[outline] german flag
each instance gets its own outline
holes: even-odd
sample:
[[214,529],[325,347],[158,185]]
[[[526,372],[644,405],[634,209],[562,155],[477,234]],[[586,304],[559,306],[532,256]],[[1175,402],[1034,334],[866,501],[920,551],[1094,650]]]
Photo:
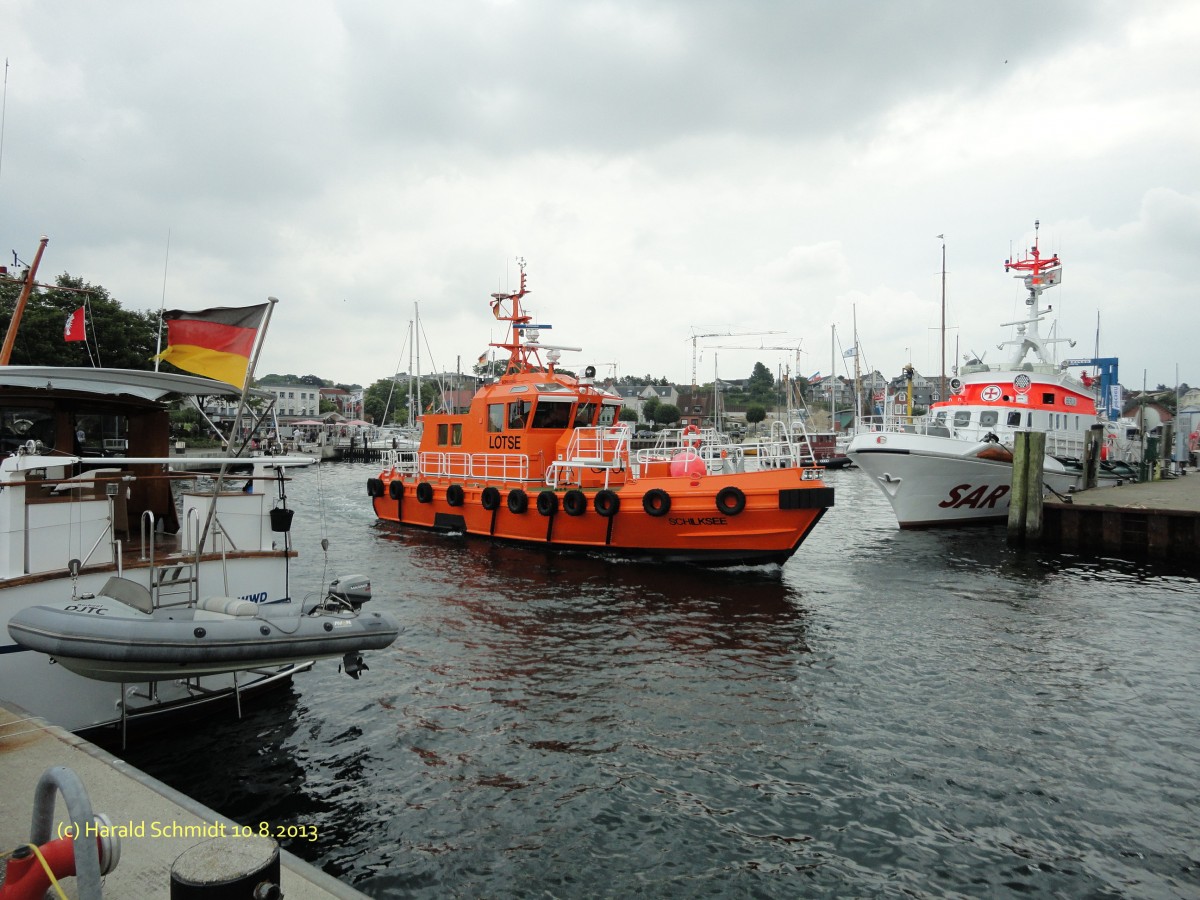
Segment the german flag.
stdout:
[[220,307],[191,312],[176,310],[163,312],[163,319],[167,326],[167,347],[156,359],[164,360],[185,371],[215,379],[241,388],[244,384],[258,329],[264,319],[267,303],[249,307]]

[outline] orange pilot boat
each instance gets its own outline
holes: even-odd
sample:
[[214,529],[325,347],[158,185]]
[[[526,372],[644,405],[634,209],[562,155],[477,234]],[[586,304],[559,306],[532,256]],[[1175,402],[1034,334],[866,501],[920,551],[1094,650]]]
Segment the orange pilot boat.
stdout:
[[425,414],[419,449],[390,451],[380,476],[368,480],[368,492],[378,519],[410,526],[579,551],[708,565],[783,564],[799,547],[834,501],[834,491],[822,482],[823,469],[790,460],[747,471],[738,445],[724,444],[715,432],[678,428],[652,448],[632,449],[633,430],[618,420],[622,399],[595,383],[593,366],[581,378],[555,370],[561,351],[576,349],[540,343],[540,329],[521,306],[528,292],[523,264],[518,292],[491,295],[495,318],[508,323],[505,341],[490,345],[509,352],[505,373],[477,391],[466,414]]

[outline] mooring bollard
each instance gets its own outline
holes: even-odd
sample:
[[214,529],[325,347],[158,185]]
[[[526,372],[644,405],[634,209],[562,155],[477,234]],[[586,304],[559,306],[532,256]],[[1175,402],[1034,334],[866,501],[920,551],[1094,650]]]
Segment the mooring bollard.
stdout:
[[283,896],[280,890],[280,857],[278,844],[269,837],[232,835],[212,839],[196,845],[183,852],[172,865],[170,900],[269,900]]

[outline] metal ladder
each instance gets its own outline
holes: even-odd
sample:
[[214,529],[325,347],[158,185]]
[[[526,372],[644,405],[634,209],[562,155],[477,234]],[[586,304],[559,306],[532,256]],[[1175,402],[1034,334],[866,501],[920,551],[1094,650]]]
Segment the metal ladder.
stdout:
[[[157,609],[163,606],[194,606],[199,600],[198,582],[199,552],[193,555],[186,553],[162,562],[156,561],[155,532],[155,519],[152,511],[146,510],[142,518],[142,558],[148,561],[150,573],[150,588],[153,608]],[[218,541],[223,532],[218,528],[213,531],[214,544]]]

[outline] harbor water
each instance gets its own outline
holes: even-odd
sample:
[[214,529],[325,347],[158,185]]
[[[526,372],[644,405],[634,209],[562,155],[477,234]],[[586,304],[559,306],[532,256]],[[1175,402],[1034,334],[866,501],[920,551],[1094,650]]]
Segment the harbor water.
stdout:
[[235,820],[281,834],[283,846],[372,897],[1200,897],[1200,591],[1196,573],[1149,564],[1008,548],[1003,528],[901,532],[880,492],[858,470],[830,473],[837,503],[786,567],[724,571],[609,560],[402,530],[375,522],[365,488],[375,466],[341,462],[295,472],[287,494],[297,509],[292,594],[314,592],[335,576],[363,571],[373,582],[372,607],[396,613],[407,629],[355,682],[327,661],[236,721],[230,714],[166,733],[136,735],[121,755],[129,762]]

